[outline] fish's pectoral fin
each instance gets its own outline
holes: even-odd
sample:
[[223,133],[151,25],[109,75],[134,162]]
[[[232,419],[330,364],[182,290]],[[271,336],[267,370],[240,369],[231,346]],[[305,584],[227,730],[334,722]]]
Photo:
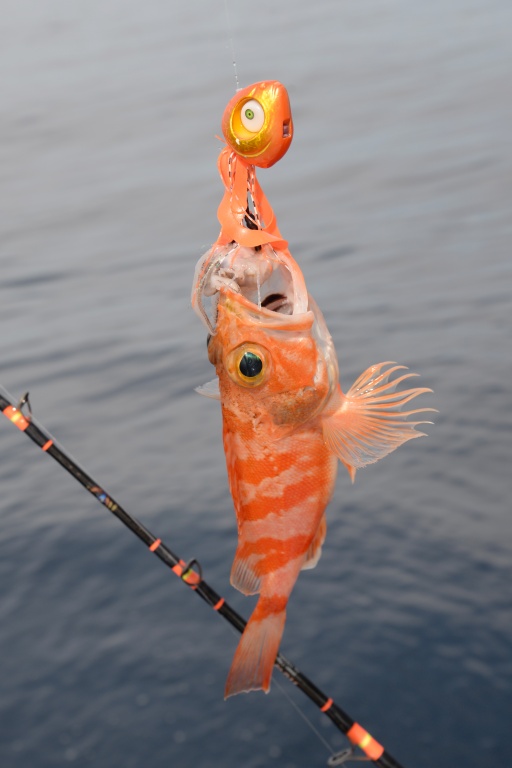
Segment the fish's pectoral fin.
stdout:
[[236,694],[253,690],[262,690],[268,693],[273,669],[285,625],[287,597],[269,597],[261,596],[245,628],[235,653],[225,686],[225,698]]
[[195,391],[199,394],[208,398],[218,400],[220,401],[221,398],[219,386],[219,380],[217,376],[214,379],[202,385],[195,388]]
[[378,461],[407,441],[425,435],[414,428],[420,424],[433,423],[424,420],[408,421],[409,416],[436,410],[432,408],[423,408],[402,410],[403,406],[421,394],[433,391],[427,388],[412,388],[396,392],[396,387],[405,380],[418,374],[406,373],[390,379],[395,372],[406,368],[389,362],[385,362],[370,367],[361,375],[345,395],[339,389],[335,410],[323,419],[323,432],[325,441],[329,448],[346,466],[353,482],[357,469]]

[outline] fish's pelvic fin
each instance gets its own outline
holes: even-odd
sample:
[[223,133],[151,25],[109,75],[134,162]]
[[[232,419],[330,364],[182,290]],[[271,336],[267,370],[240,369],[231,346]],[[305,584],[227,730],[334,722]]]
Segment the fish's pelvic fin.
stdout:
[[246,557],[239,554],[238,549],[233,562],[231,571],[230,580],[232,586],[244,594],[249,595],[257,594],[260,590],[261,579],[257,576],[249,565]]
[[408,421],[408,416],[437,410],[432,408],[424,408],[400,410],[408,403],[419,395],[433,390],[426,388],[412,388],[396,392],[396,387],[405,380],[418,375],[413,373],[406,373],[390,379],[396,371],[407,369],[389,362],[384,362],[370,367],[360,376],[347,393],[343,394],[341,390],[335,395],[334,410],[323,418],[323,433],[326,444],[347,468],[353,483],[356,470],[379,460],[409,440],[425,435],[414,428],[420,424],[433,423],[425,420]]
[[199,394],[203,396],[211,399],[220,400],[221,398],[219,386],[219,380],[217,376],[214,379],[206,383],[195,388],[195,391]]
[[253,690],[262,690],[268,693],[273,669],[285,625],[287,597],[271,597],[261,596],[252,615],[247,624],[235,653],[225,686],[225,698],[236,694]]
[[312,542],[306,554],[301,570],[313,569],[317,564],[321,556],[322,548],[326,535],[327,529],[325,514],[322,517]]

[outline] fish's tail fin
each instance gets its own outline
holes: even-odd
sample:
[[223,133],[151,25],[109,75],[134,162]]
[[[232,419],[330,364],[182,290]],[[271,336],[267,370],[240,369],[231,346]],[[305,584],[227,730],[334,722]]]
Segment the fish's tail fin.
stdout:
[[353,482],[357,469],[378,461],[407,441],[425,435],[414,428],[418,425],[432,423],[424,420],[409,421],[408,417],[414,415],[437,410],[429,407],[402,410],[402,408],[420,394],[432,392],[429,388],[412,388],[396,391],[396,387],[405,380],[418,375],[413,373],[406,373],[390,379],[396,371],[407,369],[389,362],[384,362],[370,367],[361,375],[345,395],[340,391],[335,396],[334,407],[323,420],[323,428],[324,438],[329,448],[346,466]]
[[262,689],[266,694],[270,689],[270,685],[273,668],[278,651],[285,624],[287,597],[273,597],[261,596],[247,624],[235,653],[225,686],[225,698],[239,693]]

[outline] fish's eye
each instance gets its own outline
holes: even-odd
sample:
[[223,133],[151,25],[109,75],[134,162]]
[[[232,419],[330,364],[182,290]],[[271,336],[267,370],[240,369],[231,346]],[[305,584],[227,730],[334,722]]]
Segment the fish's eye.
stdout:
[[246,102],[241,106],[240,119],[242,124],[245,129],[252,133],[258,133],[264,125],[265,119],[265,113],[263,108],[259,101],[253,99]]
[[227,356],[225,362],[226,369],[230,377],[236,384],[247,388],[258,387],[266,381],[270,370],[270,366],[269,355],[267,350],[254,343],[244,343],[230,352]]
[[239,370],[242,376],[249,378],[255,378],[262,372],[263,366],[263,362],[261,358],[253,352],[247,350],[240,360],[239,365]]

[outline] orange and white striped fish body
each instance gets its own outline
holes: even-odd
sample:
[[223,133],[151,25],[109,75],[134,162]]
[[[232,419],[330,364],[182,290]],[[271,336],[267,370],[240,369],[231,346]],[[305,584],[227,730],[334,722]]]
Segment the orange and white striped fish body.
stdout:
[[[338,460],[325,444],[319,414],[337,384],[337,368],[332,344],[323,355],[319,347],[315,317],[312,311],[293,316],[257,308],[243,297],[224,289],[219,300],[216,335],[209,342],[209,358],[216,366],[219,379],[223,418],[223,436],[230,487],[238,521],[238,546],[231,573],[231,584],[246,594],[261,594],[238,648],[226,686],[226,695],[259,688],[269,689],[272,670],[284,627],[287,601],[302,567],[316,564],[325,535],[324,512],[334,489]],[[243,357],[250,362],[258,358],[264,364],[257,376],[245,376],[239,369]]]
[[[388,380],[400,365],[383,370],[386,363],[368,369],[345,396],[339,387],[336,354],[322,315],[310,296],[308,311],[297,314],[285,314],[257,305],[227,285],[219,286],[215,334],[209,338],[209,360],[216,366],[223,419],[223,437],[230,488],[238,521],[238,545],[231,573],[231,584],[244,593],[261,595],[236,650],[226,685],[225,696],[256,689],[269,690],[272,671],[284,627],[287,603],[300,570],[317,564],[326,531],[324,512],[334,489],[338,457],[345,464],[353,480],[357,468],[376,461],[407,440],[420,436],[406,416],[420,411],[400,412],[401,407],[426,389],[394,391],[395,385],[411,374]],[[201,393],[214,397],[213,389]]]

